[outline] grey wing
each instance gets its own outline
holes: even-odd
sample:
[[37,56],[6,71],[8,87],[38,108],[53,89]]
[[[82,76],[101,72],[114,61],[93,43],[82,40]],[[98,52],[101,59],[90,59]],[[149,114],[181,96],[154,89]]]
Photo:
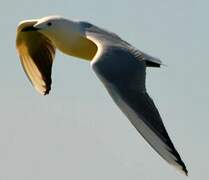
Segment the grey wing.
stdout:
[[153,101],[149,96],[146,91],[145,86],[145,74],[146,66],[145,61],[140,61],[136,58],[130,53],[126,50],[122,49],[112,48],[102,54],[96,61],[92,63],[92,67],[98,76],[105,86],[111,96],[115,102],[121,110],[127,117],[137,130],[144,138],[159,154],[162,157],[169,163],[181,170],[187,175],[187,170],[185,165],[170,139],[161,119],[160,115]]

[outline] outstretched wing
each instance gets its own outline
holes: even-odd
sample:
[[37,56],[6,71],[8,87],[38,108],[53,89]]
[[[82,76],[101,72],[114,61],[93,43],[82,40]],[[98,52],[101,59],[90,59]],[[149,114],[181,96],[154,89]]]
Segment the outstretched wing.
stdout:
[[146,91],[145,84],[145,74],[146,66],[145,61],[140,61],[126,49],[117,47],[105,47],[104,49],[100,50],[100,54],[96,55],[97,58],[92,62],[92,66],[94,70],[98,76],[105,86],[112,98],[122,111],[127,117],[137,130],[145,139],[159,154],[162,157],[169,163],[173,165],[187,174],[187,170],[185,165],[170,139],[168,134],[165,128],[159,113],[153,101],[149,96]]
[[38,22],[36,21],[38,20],[27,20],[29,21],[24,21],[20,23],[17,29],[16,43],[16,47],[21,61],[22,66],[27,76],[37,91],[43,95],[44,95],[48,94],[51,88],[51,81],[52,83],[51,77],[52,65],[55,54],[55,48],[51,43],[49,39],[37,31],[33,31],[33,25]]

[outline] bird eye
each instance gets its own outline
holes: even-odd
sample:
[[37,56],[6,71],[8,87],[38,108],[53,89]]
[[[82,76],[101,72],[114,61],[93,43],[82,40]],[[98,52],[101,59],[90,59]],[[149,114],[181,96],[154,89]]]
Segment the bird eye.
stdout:
[[50,26],[53,24],[50,22],[48,22],[47,25]]

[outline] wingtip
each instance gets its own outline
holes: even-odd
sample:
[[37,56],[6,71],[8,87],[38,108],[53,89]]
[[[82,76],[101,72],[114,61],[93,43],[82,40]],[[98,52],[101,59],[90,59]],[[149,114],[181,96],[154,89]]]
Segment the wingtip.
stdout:
[[48,95],[51,89],[46,89],[45,91],[41,91],[38,89],[37,88],[38,93],[42,95],[43,96],[44,96]]
[[186,167],[183,169],[181,170],[183,170],[185,175],[188,177],[188,169],[187,171]]
[[47,89],[43,94],[44,96],[48,95],[51,89],[51,88]]
[[179,172],[187,176],[188,176],[188,171],[184,163],[183,162],[182,160],[180,163],[178,162],[177,161],[178,165],[174,167],[178,168],[176,169],[179,170]]
[[186,167],[186,166],[182,160],[181,161],[182,170],[187,177],[188,175],[188,171]]

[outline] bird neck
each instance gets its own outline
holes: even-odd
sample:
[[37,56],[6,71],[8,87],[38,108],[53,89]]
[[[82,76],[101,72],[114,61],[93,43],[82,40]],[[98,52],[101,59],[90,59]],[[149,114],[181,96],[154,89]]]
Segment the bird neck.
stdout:
[[61,41],[56,43],[57,48],[59,48],[63,53],[80,58],[90,61],[92,60],[95,55],[97,51],[97,47],[95,43],[83,36],[78,35],[72,36],[69,39],[65,37],[66,38]]

